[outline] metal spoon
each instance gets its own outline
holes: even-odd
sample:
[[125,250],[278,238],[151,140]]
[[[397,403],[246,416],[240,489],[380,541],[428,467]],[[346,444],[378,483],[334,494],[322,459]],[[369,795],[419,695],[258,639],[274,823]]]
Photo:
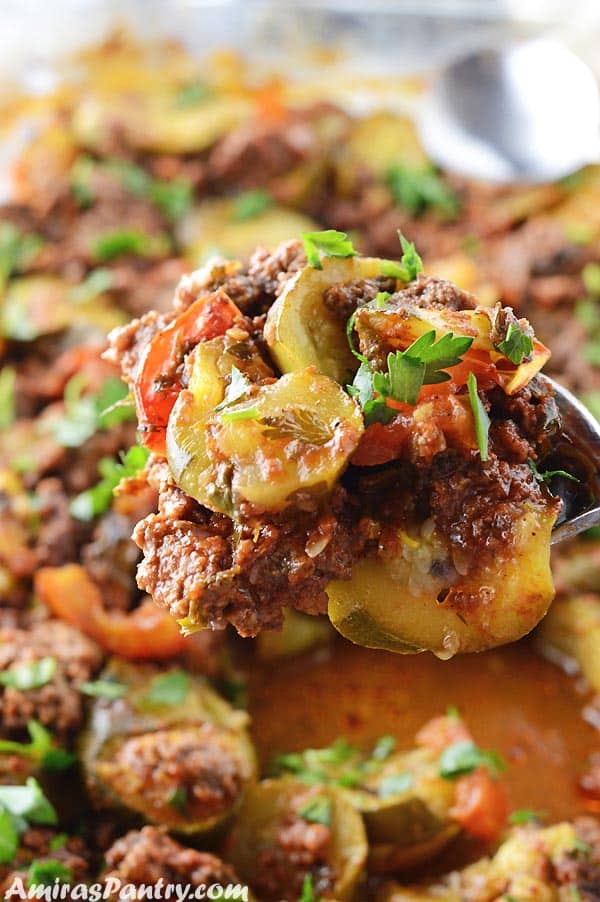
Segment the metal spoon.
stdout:
[[[561,417],[563,431],[572,440],[573,446],[588,470],[587,486],[589,493],[582,503],[582,499],[575,499],[559,489],[568,487],[566,483],[558,488],[563,501],[563,509],[552,535],[552,544],[571,538],[592,527],[600,525],[600,424],[573,394],[549,377],[538,376],[552,388]],[[560,459],[560,451],[557,451],[557,459]]]
[[558,179],[591,162],[600,161],[600,96],[595,75],[577,56],[559,43],[545,38],[476,53],[462,58],[446,67],[435,77],[418,113],[417,121],[424,146],[434,161],[445,169],[474,178],[498,182],[538,182]]

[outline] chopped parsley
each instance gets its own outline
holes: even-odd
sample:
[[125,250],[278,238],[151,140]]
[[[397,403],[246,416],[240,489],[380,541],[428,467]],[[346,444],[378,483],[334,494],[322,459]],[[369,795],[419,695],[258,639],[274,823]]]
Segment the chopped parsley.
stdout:
[[509,824],[514,826],[527,824],[533,822],[541,822],[546,818],[547,814],[545,811],[539,811],[528,808],[524,808],[515,811],[510,814],[508,820]]
[[184,814],[187,808],[188,799],[187,796],[187,788],[180,786],[171,792],[167,799],[167,804],[182,814]]
[[62,832],[57,834],[51,839],[49,843],[49,847],[50,851],[57,851],[62,848],[64,848],[67,843],[69,838],[67,833]]
[[248,191],[241,194],[236,197],[233,203],[232,217],[234,221],[243,222],[255,218],[263,213],[272,206],[274,202],[271,194],[264,189],[258,189]]
[[462,360],[462,356],[470,347],[473,341],[472,337],[456,336],[451,333],[444,334],[437,342],[435,330],[431,330],[418,338],[404,351],[391,352],[387,358],[387,372],[373,371],[369,362],[363,357],[352,385],[347,387],[349,392],[361,405],[367,424],[374,422],[388,422],[394,415],[394,410],[387,405],[387,399],[415,406],[421,389],[424,384],[436,384],[447,381],[451,378],[445,369],[458,365]]
[[144,706],[177,706],[183,704],[189,691],[190,683],[190,676],[182,670],[175,669],[154,677],[148,692],[141,701]]
[[386,760],[396,747],[397,743],[395,737],[388,735],[383,735],[377,742],[370,756],[377,761],[381,761]]
[[383,260],[381,266],[381,274],[385,276],[399,279],[405,282],[410,282],[414,280],[418,274],[423,271],[423,264],[421,258],[417,252],[414,243],[408,241],[404,236],[400,230],[398,230],[398,235],[403,252],[400,262],[388,260]]
[[508,326],[505,338],[496,347],[501,353],[515,365],[521,364],[524,359],[529,357],[533,350],[533,340],[520,326],[511,322]]
[[307,874],[305,877],[303,882],[301,895],[298,900],[298,902],[322,902],[322,900],[317,896],[313,887],[313,880],[311,874]]
[[377,309],[384,309],[387,301],[392,295],[388,292],[378,292],[374,300],[374,304]]
[[56,659],[52,657],[44,657],[42,659],[26,662],[0,672],[0,685],[17,689],[21,691],[27,691],[43,687],[50,682],[56,670],[57,664]]
[[179,87],[176,92],[174,99],[174,107],[177,109],[186,109],[198,105],[202,103],[213,95],[213,88],[205,82],[200,80],[194,80]]
[[44,244],[43,239],[35,233],[23,233],[13,224],[9,222],[0,223],[0,290],[12,274],[21,271],[29,265]]
[[413,776],[408,773],[401,773],[388,776],[383,779],[379,785],[378,790],[378,794],[380,798],[385,799],[396,795],[400,795],[405,793],[413,786],[414,780]]
[[103,698],[113,700],[123,697],[127,692],[127,687],[115,680],[107,679],[100,679],[95,681],[88,681],[81,684],[79,688],[82,693],[90,697]]
[[7,786],[0,786],[0,864],[11,864],[17,852],[20,835],[26,831],[30,824],[55,826],[58,821],[55,809],[45,796],[36,780],[30,776],[24,786],[11,785]]
[[[101,163],[84,156],[79,158],[74,165],[71,174],[71,189],[79,205],[85,208],[91,206],[96,199],[93,187],[93,176],[96,171],[104,172],[114,177],[131,195],[146,199],[153,203],[167,220],[175,222],[184,216],[193,202],[193,191],[191,183],[187,179],[179,178],[168,180],[155,178],[142,167],[128,160],[113,158]],[[136,230],[117,230],[111,235],[119,237],[108,243],[104,250],[96,250],[100,259],[109,260],[124,253],[131,253],[144,257],[147,253],[147,238],[154,242],[152,237]]]
[[448,220],[456,217],[460,209],[460,202],[456,193],[443,179],[432,165],[416,168],[398,164],[394,164],[388,172],[386,181],[396,205],[401,207],[414,216],[418,216],[430,208]]
[[224,411],[221,415],[221,420],[225,423],[241,421],[258,419],[260,415],[258,409],[255,407],[251,406],[229,411]]
[[52,736],[38,721],[30,720],[27,725],[30,741],[29,743],[23,743],[12,740],[0,739],[0,754],[14,754],[30,758],[45,770],[60,771],[70,768],[76,760],[76,756],[54,745]]
[[27,876],[27,884],[28,888],[35,886],[51,887],[57,884],[70,884],[73,879],[73,870],[60,861],[52,859],[35,861],[30,865]]
[[70,298],[73,303],[78,304],[90,303],[95,300],[98,296],[109,290],[113,287],[114,277],[110,269],[104,268],[96,268],[90,272],[82,282],[72,287],[69,293]]
[[476,437],[481,460],[483,462],[488,461],[488,454],[490,419],[478,393],[477,380],[475,375],[471,372],[469,375],[467,385],[469,398],[474,419]]
[[85,374],[79,372],[67,382],[64,392],[64,415],[51,423],[50,428],[59,444],[65,447],[79,447],[99,430],[106,430],[121,422],[135,420],[135,407],[125,402],[128,395],[128,389],[124,382],[117,377],[110,377],[104,381],[98,394],[83,394],[87,381]]
[[506,769],[506,765],[499,754],[490,750],[483,750],[470,740],[464,740],[453,744],[444,749],[439,758],[439,773],[443,778],[452,780],[471,773],[478,768],[485,767],[494,778],[498,777],[499,773]]
[[230,380],[223,399],[215,408],[216,412],[221,412],[231,405],[241,400],[247,395],[251,388],[251,384],[247,378],[240,371],[236,366],[232,366]]
[[8,365],[0,369],[0,429],[4,429],[10,426],[14,421],[16,417],[16,371],[14,367]]
[[102,478],[98,483],[75,497],[70,504],[70,513],[76,519],[83,521],[89,521],[103,513],[109,508],[112,501],[114,491],[122,479],[135,477],[144,467],[149,456],[149,451],[141,446],[135,445],[126,452],[120,452],[118,460],[106,457],[99,461],[98,470]]
[[587,293],[593,296],[600,296],[600,263],[588,263],[583,269],[582,273],[582,277]]
[[555,477],[562,477],[575,482],[579,482],[578,478],[564,470],[560,469],[554,470],[548,470],[540,472],[534,460],[529,458],[527,462],[535,477],[538,482],[548,484]]
[[131,256],[148,258],[165,256],[171,249],[171,240],[165,232],[154,235],[139,229],[129,228],[122,229],[115,229],[98,235],[92,242],[91,250],[95,259],[100,262],[110,262],[122,256]]
[[303,819],[313,823],[318,823],[327,826],[331,825],[332,815],[332,805],[331,800],[326,796],[320,795],[314,797],[299,808],[298,813]]
[[351,241],[346,233],[330,229],[322,231],[301,233],[308,264],[316,269],[322,269],[321,254],[330,257],[346,258],[356,256],[357,253]]

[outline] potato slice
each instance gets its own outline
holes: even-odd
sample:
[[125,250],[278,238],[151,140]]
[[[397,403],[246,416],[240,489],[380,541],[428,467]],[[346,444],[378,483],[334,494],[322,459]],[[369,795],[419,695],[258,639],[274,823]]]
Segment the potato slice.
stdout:
[[330,257],[322,260],[322,270],[307,266],[288,282],[286,288],[269,311],[265,327],[265,338],[275,361],[282,372],[286,373],[298,371],[314,365],[320,372],[342,384],[349,382],[357,368],[357,363],[350,351],[343,324],[324,303],[323,296],[327,288],[339,283],[349,283],[364,279],[371,279],[382,275],[382,259],[365,257],[338,258]]
[[253,111],[249,100],[232,96],[209,96],[201,103],[191,106],[180,106],[171,92],[150,94],[140,92],[119,97],[109,96],[90,96],[77,106],[71,124],[76,141],[90,150],[101,150],[112,125],[118,123],[124,134],[128,145],[137,150],[154,153],[179,154],[198,152],[211,146],[221,137],[242,122]]
[[413,120],[407,116],[387,111],[379,111],[357,120],[345,144],[345,150],[348,157],[368,167],[376,176],[384,177],[392,166],[399,163],[409,167],[420,168],[427,165],[429,161],[419,139]]
[[[434,577],[423,578],[422,587],[410,581],[419,572],[411,558],[389,562],[367,559],[355,565],[350,581],[333,581],[328,588],[330,619],[341,634],[360,645],[383,648],[401,653],[411,653],[429,650],[445,660],[460,652],[474,652],[516,640],[530,631],[546,613],[554,594],[549,558],[551,532],[556,514],[525,505],[513,529],[513,541],[506,549],[504,556],[498,556],[448,587]],[[424,554],[423,540],[414,541],[414,554]],[[435,559],[440,551],[436,548],[431,556]]]
[[177,237],[184,249],[185,256],[195,265],[203,264],[212,254],[217,253],[227,258],[248,258],[257,246],[273,247],[295,235],[318,228],[316,224],[306,216],[288,208],[273,206],[250,218],[241,220],[235,218],[235,201],[225,199],[205,200],[192,210],[179,225]]

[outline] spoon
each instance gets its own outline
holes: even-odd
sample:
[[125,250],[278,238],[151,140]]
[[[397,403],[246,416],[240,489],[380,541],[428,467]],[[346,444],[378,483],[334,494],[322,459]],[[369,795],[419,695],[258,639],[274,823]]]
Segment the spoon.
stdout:
[[417,122],[424,147],[434,161],[445,169],[473,178],[495,182],[539,182],[559,179],[589,163],[600,161],[600,96],[595,76],[582,60],[562,45],[549,39],[537,39],[468,55],[443,68],[434,79],[418,113]]
[[[591,493],[591,499],[561,491],[560,495],[563,500],[563,510],[552,534],[552,544],[574,537],[592,527],[600,525],[600,424],[595,418],[574,395],[551,378],[541,375],[537,377],[545,381],[553,391],[555,399],[562,421],[563,432],[571,439],[573,448],[584,463],[588,471],[587,486]],[[561,452],[557,449],[557,460]]]

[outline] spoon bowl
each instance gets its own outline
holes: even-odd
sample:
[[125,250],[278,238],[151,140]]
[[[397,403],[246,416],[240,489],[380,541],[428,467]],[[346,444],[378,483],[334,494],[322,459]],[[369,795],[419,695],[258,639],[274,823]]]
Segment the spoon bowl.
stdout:
[[495,182],[536,182],[557,180],[600,158],[600,96],[595,75],[576,55],[557,42],[539,39],[492,50],[481,51],[459,59],[439,72],[421,106],[417,122],[424,147],[433,160],[447,170],[477,179]]

